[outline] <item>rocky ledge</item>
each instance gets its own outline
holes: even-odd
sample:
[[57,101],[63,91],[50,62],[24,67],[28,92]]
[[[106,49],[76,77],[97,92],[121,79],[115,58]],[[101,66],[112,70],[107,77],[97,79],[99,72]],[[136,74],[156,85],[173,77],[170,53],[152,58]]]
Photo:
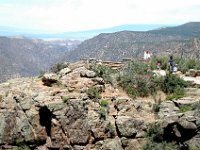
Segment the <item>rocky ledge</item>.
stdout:
[[[14,79],[0,85],[0,149],[17,149],[21,147],[23,149],[46,150],[107,150],[126,150],[141,149],[146,140],[146,134],[149,124],[155,121],[159,128],[161,128],[163,140],[173,140],[188,144],[192,144],[195,147],[200,148],[199,132],[200,122],[199,115],[196,110],[184,112],[180,112],[182,106],[191,106],[198,103],[199,99],[191,100],[190,99],[175,101],[165,101],[161,103],[159,112],[155,119],[154,113],[152,107],[154,103],[153,99],[148,100],[144,98],[131,99],[122,91],[104,82],[103,78],[97,76],[96,73],[90,70],[90,64],[82,62],[71,64],[57,73],[45,73],[42,78],[26,78]],[[97,97],[92,97],[88,91],[92,89],[97,89],[102,94]]]

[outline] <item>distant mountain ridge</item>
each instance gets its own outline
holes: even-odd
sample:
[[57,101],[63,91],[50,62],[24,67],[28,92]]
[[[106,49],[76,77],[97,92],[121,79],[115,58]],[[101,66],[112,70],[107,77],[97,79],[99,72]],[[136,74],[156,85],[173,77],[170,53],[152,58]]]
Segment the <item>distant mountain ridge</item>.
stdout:
[[200,35],[200,22],[191,22],[178,26],[174,27],[170,27],[162,28],[158,30],[152,30],[148,32],[152,33],[156,33],[166,35],[180,35],[186,37],[199,37]]
[[[179,26],[173,27],[169,27],[148,31],[139,32],[133,31],[124,31],[112,33],[107,33],[101,34],[83,42],[73,51],[66,54],[66,60],[72,61],[76,61],[83,58],[95,58],[105,60],[120,60],[123,58],[142,58],[143,54],[143,51],[148,50],[155,54],[171,53],[181,53],[179,49],[185,49],[181,47],[189,42],[194,38],[200,38],[200,22],[191,22]],[[196,56],[191,54],[190,56]]]
[[72,32],[54,33],[43,33],[40,31],[34,30],[36,31],[18,29],[18,28],[0,26],[0,31],[1,35],[6,36],[21,36],[21,35],[25,36],[29,38],[46,39],[66,39],[83,40],[88,39],[93,37],[101,33],[109,33],[116,32],[124,30],[135,31],[145,31],[154,29],[162,27],[168,25],[156,24],[125,24],[127,25],[122,25],[108,28],[100,29],[87,30],[83,31]]

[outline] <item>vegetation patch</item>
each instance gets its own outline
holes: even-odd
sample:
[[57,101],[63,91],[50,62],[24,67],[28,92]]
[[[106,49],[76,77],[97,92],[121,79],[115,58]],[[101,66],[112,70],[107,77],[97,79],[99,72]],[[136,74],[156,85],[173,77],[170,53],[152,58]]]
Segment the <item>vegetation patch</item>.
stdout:
[[147,64],[143,62],[138,61],[134,61],[126,65],[123,69],[119,74],[117,81],[118,81],[118,85],[122,87],[127,93],[130,97],[134,98],[138,96],[145,97],[156,93],[164,84],[164,78],[155,77],[152,72],[150,66]]
[[190,106],[184,106],[180,107],[180,108],[178,112],[181,113],[182,113],[193,110],[194,109]]
[[104,99],[106,100],[101,100],[100,102],[100,106],[103,107],[107,107],[109,103],[108,100]]
[[27,144],[22,140],[18,138],[15,140],[15,144],[17,147],[13,149],[15,150],[31,150]]
[[100,117],[99,115],[100,119],[101,119],[105,120],[106,118],[107,113],[107,109],[104,107],[100,107],[99,109],[99,113]]
[[155,123],[151,123],[148,128],[146,136],[147,139],[145,144],[142,145],[142,150],[180,150],[180,146],[175,142],[167,142],[163,140],[163,129],[161,129],[158,123],[154,122]]
[[114,70],[109,67],[102,65],[92,65],[91,64],[90,69],[95,72],[98,77],[102,77],[106,83],[113,85],[111,84],[113,84],[113,80],[111,75],[116,73],[117,71]]
[[165,93],[169,94],[173,93],[177,93],[179,95],[183,95],[184,93],[184,88],[188,86],[188,83],[179,77],[175,75],[171,74],[169,74],[166,76],[166,80],[165,78],[164,83],[162,89]]
[[158,113],[160,110],[160,103],[154,103],[152,109],[155,114],[159,114]]
[[175,57],[175,61],[177,62],[178,68],[181,72],[185,73],[191,69],[193,69],[200,70],[200,61],[199,59],[195,59],[185,58]]
[[98,99],[101,98],[100,94],[100,90],[96,87],[90,87],[86,92],[89,98],[94,99],[94,98]]
[[61,97],[63,101],[63,103],[68,103],[68,102],[70,98],[67,96],[63,96]]
[[54,64],[50,69],[51,72],[56,73],[57,73],[61,70],[69,66],[69,64],[67,63],[56,63],[58,64]]
[[155,56],[151,58],[150,62],[150,66],[152,70],[153,70],[157,69],[157,65],[156,67],[157,62],[160,62],[160,68],[163,70],[167,70],[168,64],[167,65],[168,59],[168,57],[166,56]]

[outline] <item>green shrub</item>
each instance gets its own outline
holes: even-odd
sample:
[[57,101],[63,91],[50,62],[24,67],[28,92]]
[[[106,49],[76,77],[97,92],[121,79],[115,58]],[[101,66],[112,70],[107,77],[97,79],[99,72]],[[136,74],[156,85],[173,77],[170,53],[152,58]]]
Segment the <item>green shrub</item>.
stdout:
[[166,100],[175,100],[185,97],[182,95],[178,95],[174,93],[172,94],[170,94],[166,96]]
[[86,92],[89,98],[93,99],[94,98],[98,98],[96,99],[101,98],[99,89],[95,87],[90,87]]
[[[177,94],[181,95],[185,92],[182,91],[184,91],[183,89],[188,85],[186,81],[185,81],[179,77],[175,75],[171,74],[168,74],[166,77],[165,81],[164,79],[164,84],[162,88],[163,91],[168,94],[175,93],[177,92]],[[180,93],[182,94],[179,94]]]
[[107,107],[109,103],[108,100],[102,100],[98,103],[100,104],[99,112],[100,116],[100,119],[104,119],[105,120],[106,119],[107,111]]
[[142,150],[178,150],[180,149],[179,145],[175,142],[167,142],[163,140],[163,129],[161,129],[161,127],[155,122],[153,123],[151,123],[148,128],[147,131],[146,143],[142,145]]
[[181,72],[185,73],[186,72],[190,69],[195,69],[199,70],[200,68],[200,60],[196,59],[187,58],[183,58],[181,59],[180,57],[176,57],[175,60],[178,66],[178,68]]
[[127,93],[130,97],[134,98],[138,96],[145,97],[146,97],[155,93],[156,93],[157,90],[160,89],[160,85],[161,81],[163,84],[163,79],[159,78],[153,76],[153,74],[149,68],[148,65],[143,62],[136,61],[131,63],[130,63],[125,66],[122,71],[119,75],[117,81],[118,81],[118,85],[122,87]]
[[200,100],[199,102],[192,105],[193,110],[197,110],[195,111],[200,112]]
[[155,103],[155,105],[154,103],[152,109],[155,114],[157,114],[160,110],[160,104],[159,103]]
[[161,63],[160,69],[161,67],[162,70],[166,70],[168,65],[168,58],[169,60],[168,56],[154,56],[153,58],[152,56],[150,63],[151,69],[153,69],[153,70],[157,69],[157,66],[156,65],[158,61]]
[[159,123],[158,125],[155,121],[154,123],[151,123],[148,128],[147,131],[147,138],[149,138],[156,142],[162,142],[163,138],[163,129],[160,128]]
[[109,103],[108,100],[101,100],[100,102],[100,106],[103,107],[107,107]]
[[[184,73],[188,71],[190,69],[195,69],[199,70],[200,68],[200,60],[196,59],[186,58],[181,58],[180,56],[176,56],[175,54],[174,59],[174,64],[177,64],[178,70],[179,70]],[[168,58],[169,60],[168,56],[154,56],[153,58],[152,56],[150,63],[151,69],[156,69],[156,63],[157,61],[161,62],[161,69],[166,70],[168,67]]]
[[181,113],[182,113],[193,110],[194,109],[190,106],[184,106],[180,107],[180,108],[178,112]]
[[134,98],[138,96],[145,97],[155,94],[158,90],[162,90],[164,92],[169,95],[168,99],[176,98],[180,98],[186,95],[185,94],[184,88],[188,85],[186,81],[185,81],[179,77],[173,74],[167,74],[166,78],[154,76],[151,70],[155,68],[156,63],[158,60],[162,62],[163,62],[163,67],[160,68],[165,69],[167,68],[167,57],[155,57],[151,60],[150,65],[151,63],[150,69],[148,65],[149,64],[139,61],[134,61],[125,65],[119,74],[117,79],[118,83],[118,85],[122,87],[127,93],[130,97]]
[[113,80],[111,76],[113,74],[117,72],[109,67],[103,65],[99,66],[101,65],[91,65],[90,68],[92,70],[98,75],[96,76],[102,77],[105,81],[106,83],[111,84],[113,83]]
[[56,63],[58,64],[54,64],[50,69],[51,72],[57,73],[61,70],[69,66],[69,64],[67,63]]
[[29,146],[27,145],[26,144],[22,139],[18,138],[15,140],[15,145],[18,147],[13,150],[30,150]]
[[185,95],[185,90],[182,86],[181,88],[179,85],[174,89],[173,93],[169,94],[166,96],[166,100],[171,100],[175,99],[176,100],[184,97]]
[[107,109],[104,107],[100,107],[99,110],[100,119],[104,119],[105,121],[107,113]]
[[187,150],[200,150],[200,148],[199,148],[189,145],[189,149]]
[[68,102],[70,98],[67,96],[63,96],[61,97],[63,101],[63,103],[67,103]]

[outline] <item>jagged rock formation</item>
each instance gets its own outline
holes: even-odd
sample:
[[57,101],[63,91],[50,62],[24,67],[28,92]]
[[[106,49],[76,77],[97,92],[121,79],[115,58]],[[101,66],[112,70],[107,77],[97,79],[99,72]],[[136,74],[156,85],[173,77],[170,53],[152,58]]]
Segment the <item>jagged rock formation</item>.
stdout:
[[[200,144],[199,139],[200,139],[199,134],[199,129],[200,125],[199,123],[200,119],[199,112],[199,99],[195,99],[188,97],[187,98],[183,98],[178,100],[170,101],[166,101],[162,103],[161,104],[161,108],[159,114],[159,115],[162,119],[158,122],[157,123],[159,124],[163,139],[167,141],[175,141],[181,143],[185,143],[189,144],[190,147],[200,148]],[[187,108],[189,110],[183,110],[183,108]],[[195,107],[198,107],[194,109],[191,109]]]
[[[90,64],[83,62],[77,62],[68,66],[57,73],[47,73],[41,78],[25,78],[9,80],[5,83],[0,84],[0,149],[12,149],[26,144],[30,149],[44,150],[49,149],[82,150],[86,149],[91,150],[107,149],[114,150],[123,150],[140,149],[145,142],[145,134],[149,124],[155,120],[151,107],[154,102],[153,99],[138,98],[134,100],[130,98],[123,92],[104,82],[102,78],[97,76],[96,73],[90,70]],[[176,125],[181,126],[181,131],[177,128],[175,135],[179,136],[189,143],[198,143],[199,129],[199,117],[194,112],[177,114],[182,105],[190,105],[195,104],[199,101],[188,100],[186,104],[180,100],[178,101],[161,103],[162,110],[159,114],[161,118],[159,121],[167,131]],[[102,98],[90,98],[87,91],[91,88],[96,88],[101,91]],[[182,135],[182,129],[192,131],[189,138],[185,139],[185,133]],[[196,145],[199,149],[199,144]]]

